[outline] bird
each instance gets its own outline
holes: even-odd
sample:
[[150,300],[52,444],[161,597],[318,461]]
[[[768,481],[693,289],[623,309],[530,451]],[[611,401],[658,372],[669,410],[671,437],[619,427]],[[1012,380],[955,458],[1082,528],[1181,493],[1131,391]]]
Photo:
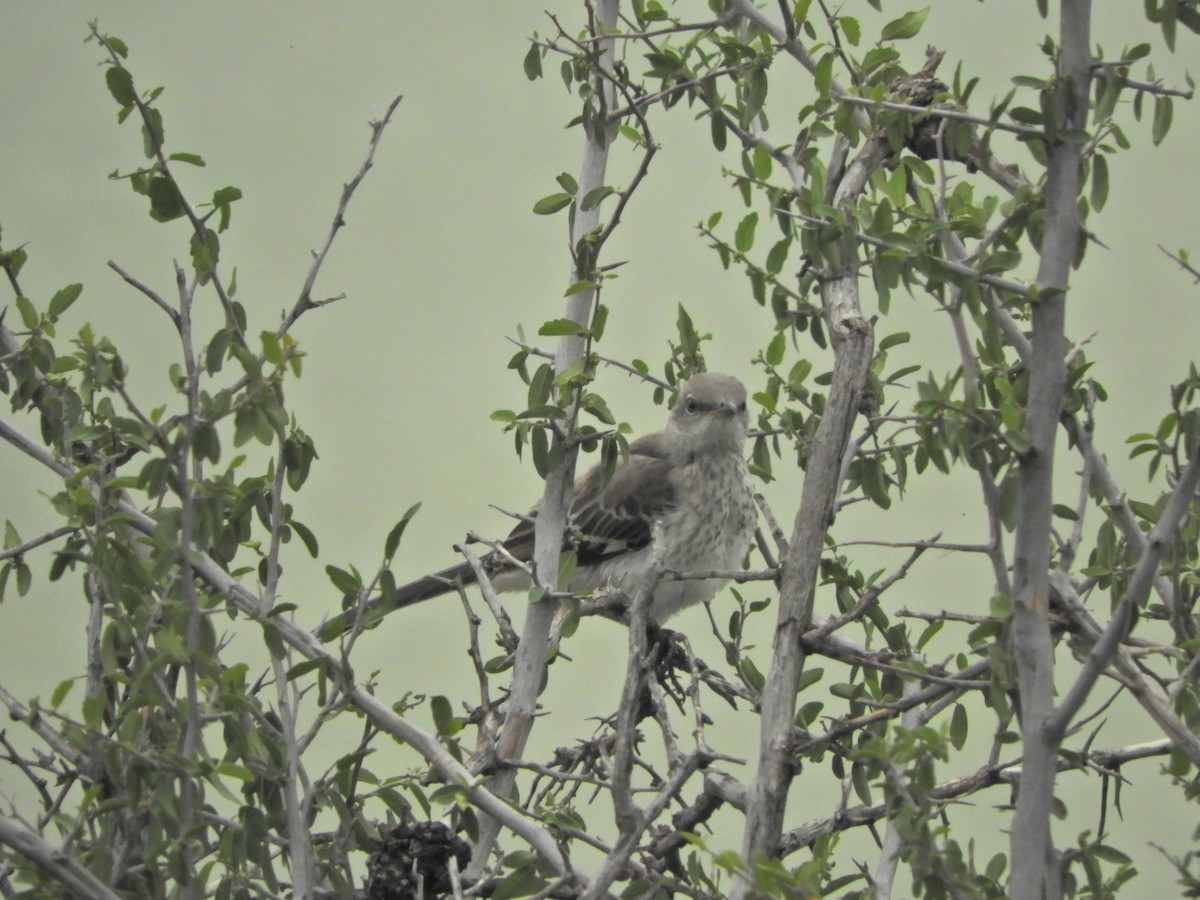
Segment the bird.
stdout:
[[[664,429],[632,441],[608,478],[603,466],[597,464],[577,480],[569,508],[563,547],[576,552],[576,566],[567,588],[573,593],[621,589],[632,595],[651,564],[655,526],[659,534],[661,562],[664,571],[683,573],[740,571],[756,531],[754,491],[744,454],[749,424],[746,389],[737,378],[714,372],[692,374],[680,387]],[[535,509],[515,527],[498,549],[482,558],[482,568],[497,591],[527,590],[532,582],[526,569],[512,562],[529,563],[533,556]],[[658,624],[685,608],[711,600],[727,581],[714,577],[695,579],[659,579],[650,602],[649,617]],[[465,561],[396,588],[394,608],[400,608],[442,595],[478,581],[475,569]],[[340,631],[353,627],[353,610],[343,614]]]

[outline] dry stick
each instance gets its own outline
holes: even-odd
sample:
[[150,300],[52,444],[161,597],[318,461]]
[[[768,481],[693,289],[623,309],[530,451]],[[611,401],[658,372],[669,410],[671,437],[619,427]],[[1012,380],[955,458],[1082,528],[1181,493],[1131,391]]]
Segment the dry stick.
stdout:
[[[788,552],[784,558],[779,607],[770,671],[763,691],[758,769],[751,787],[742,854],[747,861],[777,855],[787,795],[792,775],[792,746],[796,696],[805,657],[801,640],[811,624],[816,583],[823,546],[840,486],[838,479],[842,460],[857,412],[873,349],[872,327],[859,308],[855,264],[852,257],[847,265],[821,274],[822,298],[835,355],[833,375],[827,405],[810,448],[809,463]],[[840,209],[864,188],[872,171],[888,156],[887,143],[872,137],[852,161],[831,202]],[[733,898],[743,898],[749,885],[741,878],[733,884]]]
[[[888,810],[886,802],[844,809],[833,815],[813,820],[788,832],[781,845],[781,855],[785,856],[809,846],[820,837],[875,822],[886,817]],[[945,803],[997,784],[1011,784],[1019,781],[1023,772],[1016,759],[1008,762],[985,766],[967,775],[952,779],[934,787],[930,792],[930,798],[937,802]],[[1085,760],[1111,772],[1128,762],[1168,754],[1171,749],[1171,741],[1165,740],[1089,752]],[[1081,762],[1060,757],[1056,762],[1058,772],[1082,768]]]
[[663,569],[662,554],[661,525],[654,523],[650,566],[640,581],[629,612],[628,653],[625,679],[614,729],[616,736],[612,782],[612,797],[616,822],[622,834],[639,827],[639,812],[634,804],[631,791],[631,779],[640,697],[649,668],[649,640],[647,630],[649,619],[649,606]]
[[39,546],[55,541],[59,538],[78,531],[81,526],[65,525],[54,529],[36,538],[31,539],[16,546],[0,552],[0,561],[19,557]]
[[[1126,495],[1112,474],[1103,456],[1093,444],[1091,430],[1076,419],[1073,423],[1078,447],[1097,487],[1103,496],[1108,507],[1107,513],[1127,542],[1140,558],[1147,552],[1147,539],[1129,505]],[[1169,579],[1161,575],[1155,578],[1154,584],[1156,592],[1171,615],[1173,623],[1178,621],[1178,605],[1174,589]],[[1179,640],[1187,639],[1187,634],[1180,634]]]
[[[506,717],[495,754],[502,759],[520,759],[533,724],[536,702],[544,673],[551,629],[559,601],[547,596],[528,605],[521,639],[514,658],[513,678],[505,712]],[[578,447],[568,443],[557,465],[547,474],[543,496],[535,524],[534,569],[538,584],[549,592],[555,588],[562,537],[565,531]],[[584,197],[604,184],[612,128],[588,129],[576,196]],[[502,823],[484,817],[480,824],[479,838],[464,876],[473,881],[482,877]],[[586,328],[594,304],[596,289],[594,285],[567,298],[564,315]],[[577,334],[560,337],[555,360],[555,372],[564,372],[582,356],[586,340]],[[606,34],[615,28],[620,0],[598,0],[591,29],[593,36]],[[588,210],[576,208],[571,237],[573,255],[584,237],[599,225],[600,205]],[[505,766],[490,779],[491,792],[503,798],[511,795],[516,779],[516,770]],[[612,104],[613,91],[610,83],[600,75],[592,75],[599,119]],[[611,70],[613,65],[613,41],[597,41],[597,68]],[[592,277],[590,261],[587,271],[579,271],[579,259],[573,261],[570,284]]]
[[914,114],[912,120],[914,125],[926,118],[951,119],[977,124],[986,128],[1008,132],[1018,135],[1041,138],[1045,136],[1042,130],[998,121],[976,115],[963,110],[942,106],[921,106],[886,100],[844,94],[837,99],[841,102],[874,109],[880,108]]
[[[1147,683],[1133,657],[1125,647],[1118,647],[1113,660],[1113,677],[1125,686],[1177,749],[1185,755],[1195,766],[1200,767],[1200,738],[1175,712],[1171,703],[1156,692]],[[1085,638],[1093,643],[1100,641],[1103,631],[1077,596],[1074,587],[1064,572],[1056,570],[1050,573],[1050,583],[1062,601],[1065,609],[1081,629]]]
[[[176,477],[179,485],[180,507],[179,539],[175,551],[180,573],[180,587],[186,614],[185,646],[186,660],[183,665],[185,693],[185,721],[177,749],[183,759],[196,759],[201,729],[197,665],[200,636],[200,609],[195,574],[187,560],[192,547],[196,518],[194,486],[202,481],[202,462],[193,452],[199,410],[199,373],[192,333],[192,309],[196,283],[188,284],[184,271],[176,264],[176,278],[179,301],[178,316],[175,321],[184,358],[186,411],[182,436],[175,462]],[[179,786],[179,826],[183,890],[190,896],[198,896],[203,888],[196,868],[191,835],[196,813],[195,783],[191,777],[183,777]]]
[[91,900],[119,900],[118,896],[89,871],[77,862],[64,850],[48,844],[40,837],[7,817],[0,817],[0,843],[12,848],[14,852],[37,863],[48,875],[68,888],[74,896]]
[[[306,813],[310,800],[307,790],[307,777],[297,736],[299,690],[287,677],[286,661],[290,665],[291,655],[271,653],[271,664],[277,696],[279,727],[286,750],[286,760],[282,789],[291,863],[289,870],[293,886],[293,895],[300,900],[311,897],[314,889],[313,879],[317,876],[311,831],[308,825]],[[271,538],[267,558],[267,577],[260,607],[269,616],[275,604],[279,574],[279,555],[283,524],[283,494],[286,468],[282,441],[276,458],[276,470],[270,493]],[[305,796],[301,797],[300,790],[305,787]]]
[[[785,556],[771,666],[762,698],[758,770],[750,790],[742,852],[748,862],[759,856],[773,857],[777,850],[792,772],[791,751],[796,695],[805,656],[801,639],[811,624],[816,581],[823,544],[838,492],[841,463],[858,407],[873,348],[872,328],[859,309],[854,259],[848,265],[822,274],[822,301],[835,354],[833,381],[824,415],[810,448],[809,463],[789,549]],[[870,138],[839,180],[831,174],[830,189],[838,188],[830,203],[838,207],[862,191],[871,172],[887,156],[886,144]],[[816,66],[794,35],[783,32],[747,0],[734,0],[735,9],[769,34],[810,71]],[[744,897],[749,884],[741,877],[732,884],[732,898]],[[862,131],[868,130],[866,114],[857,108],[852,115]],[[787,168],[793,179],[801,177],[794,166]],[[837,96],[846,93],[839,85],[830,87]]]
[[1104,631],[1092,648],[1077,679],[1050,718],[1046,728],[1060,739],[1090,693],[1092,687],[1118,651],[1130,625],[1134,608],[1140,608],[1148,597],[1162,557],[1168,545],[1175,540],[1200,482],[1200,451],[1198,449],[1175,487],[1162,513],[1146,539],[1147,548],[1139,560],[1126,587],[1125,592]]
[[648,630],[650,602],[663,570],[661,526],[656,522],[653,529],[651,562],[645,575],[641,578],[631,605],[629,616],[627,668],[615,725],[615,741],[614,764],[611,779],[611,794],[619,835],[617,843],[602,865],[585,894],[583,900],[596,900],[604,895],[608,888],[625,866],[642,833],[651,820],[633,801],[631,780],[633,767],[637,720],[641,696],[649,669],[649,645]]
[[[989,286],[1005,292],[1024,297],[1030,293],[1030,286],[1012,279],[979,272],[975,267],[952,258],[931,256],[928,258],[952,273],[977,280],[980,284]],[[900,243],[887,241],[868,234],[857,233],[854,238],[860,243],[874,248],[886,250],[899,250],[906,253],[911,252],[912,248]],[[774,212],[814,226],[827,226],[836,224],[825,218],[800,213],[775,207]],[[1018,352],[1023,358],[1027,353],[1021,351],[1028,342],[1013,323],[1012,330],[1001,325],[1006,337],[1013,341]],[[1005,320],[1012,323],[1011,315]]]
[[345,213],[355,192],[373,165],[373,159],[382,137],[395,111],[403,99],[402,94],[392,100],[382,117],[369,123],[372,130],[372,135],[364,162],[353,178],[344,186],[330,230],[322,247],[314,256],[313,262],[306,276],[296,303],[284,317],[275,334],[280,337],[307,310],[323,305],[325,301],[313,301],[311,294],[317,278],[329,251],[339,231],[345,224]]
[[[104,599],[92,562],[84,573],[83,582],[84,592],[89,608],[88,621],[86,629],[87,641],[87,657],[85,691],[85,699],[92,702],[104,692],[104,674],[105,662],[102,653],[102,644],[104,629]],[[105,771],[100,749],[101,736],[98,730],[91,730],[87,739],[89,764],[86,776],[97,782]],[[166,696],[167,702],[171,700],[169,692]]]
[[180,327],[180,314],[164,300],[160,294],[127,272],[113,260],[108,260],[107,265],[120,276],[128,284],[133,287],[148,298],[168,316],[177,329]]
[[52,726],[44,714],[28,707],[0,685],[0,702],[8,711],[8,718],[15,722],[22,722],[39,737],[59,756],[86,780],[92,780],[92,769],[88,763],[88,758]]
[[[1009,890],[1012,900],[1035,900],[1060,894],[1060,872],[1050,828],[1061,728],[1051,721],[1055,701],[1053,645],[1049,619],[1049,585],[1054,453],[1066,379],[1063,355],[1065,303],[1070,273],[1082,235],[1078,209],[1080,186],[1080,145],[1058,139],[1047,143],[1047,171],[1045,183],[1045,228],[1037,275],[1039,299],[1031,308],[1032,350],[1027,362],[1030,378],[1024,425],[1031,447],[1019,460],[1020,501],[1013,553],[1013,648],[1019,692],[1024,757],[1022,779],[1010,835],[1012,868]],[[1090,0],[1063,0],[1060,10],[1060,36],[1054,104],[1063,129],[1086,128],[1090,66]]]
[[[898,866],[904,836],[892,817],[888,817],[873,881],[872,890],[873,900],[889,900]],[[902,715],[901,726],[910,730],[920,726],[922,716],[919,707],[912,706]],[[888,763],[889,779],[899,781],[902,773],[899,768]],[[917,693],[916,683],[911,681],[904,684],[904,697]]]
[[463,544],[456,544],[454,547],[467,561],[475,575],[483,598],[496,623],[502,645],[509,653],[520,643],[510,618],[492,586],[482,561],[479,556]]

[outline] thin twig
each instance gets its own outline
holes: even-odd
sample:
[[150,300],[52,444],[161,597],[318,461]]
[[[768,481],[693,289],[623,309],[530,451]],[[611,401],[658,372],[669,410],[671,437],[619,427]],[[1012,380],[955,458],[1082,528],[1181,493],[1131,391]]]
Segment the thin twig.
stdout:
[[382,117],[369,123],[372,130],[372,135],[366,156],[359,170],[344,187],[329,231],[321,249],[314,254],[314,260],[308,271],[296,302],[276,330],[277,337],[285,333],[304,312],[320,304],[312,299],[313,288],[330,249],[339,231],[346,223],[345,214],[357,189],[373,165],[374,156],[393,114],[403,99],[403,95],[398,95],[391,102]]
[[132,286],[156,304],[171,320],[177,330],[180,326],[179,313],[173,308],[155,291],[127,272],[113,260],[109,260],[107,265],[121,276],[123,280]]
[[45,544],[50,543],[64,536],[74,533],[79,530],[80,526],[72,525],[66,525],[54,529],[40,536],[24,542],[12,548],[0,551],[0,561],[20,557],[29,551]]

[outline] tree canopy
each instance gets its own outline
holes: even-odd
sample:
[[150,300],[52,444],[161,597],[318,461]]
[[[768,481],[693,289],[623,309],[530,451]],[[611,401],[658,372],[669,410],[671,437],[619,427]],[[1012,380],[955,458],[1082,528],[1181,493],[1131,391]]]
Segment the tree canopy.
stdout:
[[[1195,621],[1200,433],[1195,359],[1172,344],[1194,278],[1185,234],[1159,235],[1154,291],[1113,291],[1107,266],[1142,268],[1127,235],[1154,232],[1153,153],[1189,109],[1193,83],[1171,61],[1200,28],[1194,3],[1156,0],[1122,21],[1118,47],[1098,42],[1112,15],[1082,0],[1031,3],[1001,42],[1036,46],[1039,57],[996,75],[950,41],[924,44],[949,5],[680,3],[593,1],[552,10],[525,46],[522,69],[536,95],[567,96],[569,160],[537,174],[525,217],[555,225],[558,276],[506,336],[482,326],[495,297],[469,246],[448,238],[443,258],[378,260],[393,306],[377,319],[446,383],[468,370],[458,335],[480,331],[509,350],[487,379],[503,397],[491,423],[542,482],[529,594],[463,591],[431,610],[395,609],[398,583],[443,565],[405,555],[414,527],[438,498],[405,498],[372,472],[389,524],[337,557],[327,547],[349,508],[309,516],[322,446],[308,426],[311,325],[345,308],[328,274],[389,144],[454,121],[409,124],[406,96],[379,105],[290,296],[265,298],[238,258],[238,231],[254,192],[209,161],[202,127],[175,129],[166,91],[138,65],[138,37],[88,28],[124,149],[111,179],[128,187],[167,249],[136,266],[114,256],[105,274],[172,345],[165,385],[143,377],[97,321],[83,283],[27,284],[39,251],[5,213],[0,254],[12,296],[0,328],[6,467],[52,482],[34,526],[6,518],[0,573],[6,640],[21,641],[21,608],[65,588],[86,608],[83,633],[36,697],[0,687],[12,723],[0,742],[6,782],[21,788],[0,810],[0,892],[41,896],[1098,897],[1199,880],[1189,841],[1199,753]],[[617,463],[633,434],[632,409],[669,405],[681,379],[713,366],[726,332],[753,334],[753,355],[735,373],[751,388],[755,428],[749,461],[761,492],[758,541],[727,591],[673,632],[647,627],[644,605],[611,591],[576,597],[562,590],[575,563],[565,510],[578,465]],[[721,301],[701,309],[687,296],[631,296],[632,268],[676,268],[624,235],[665,202],[652,185],[676,164],[703,167],[724,189],[692,226]],[[418,435],[397,469],[438,465],[441,427],[462,428],[456,394],[387,377],[391,364],[341,347],[335,367],[358,374],[357,388],[322,398],[364,419],[395,415]],[[405,271],[414,264],[467,271],[472,294],[441,297],[434,320],[407,306]],[[1136,803],[1179,825],[1174,844],[1152,853],[1119,820]],[[1109,310],[1119,322],[1131,309],[1164,337],[1107,344],[1093,333]],[[646,323],[667,321],[646,352],[624,346]],[[453,465],[505,470],[472,444]],[[531,143],[561,123],[531,115],[520,127]],[[477,507],[521,501],[493,479]],[[481,533],[456,547],[470,563],[496,535]],[[385,677],[370,664],[372,647],[390,653]],[[1132,223],[1111,216],[1118,196],[1136,212]],[[605,682],[600,701],[577,682]],[[417,645],[437,647],[433,673]],[[1132,404],[1136,425],[1109,410]]]

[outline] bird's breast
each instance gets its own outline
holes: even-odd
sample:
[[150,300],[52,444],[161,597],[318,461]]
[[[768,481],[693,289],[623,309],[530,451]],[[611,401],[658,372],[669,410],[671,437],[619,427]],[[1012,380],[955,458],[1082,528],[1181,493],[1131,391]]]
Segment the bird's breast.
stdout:
[[710,459],[702,459],[682,469],[676,486],[678,497],[676,506],[664,520],[665,566],[676,571],[731,571],[739,569],[752,541],[755,520],[753,490],[747,470],[739,457],[723,456]]

